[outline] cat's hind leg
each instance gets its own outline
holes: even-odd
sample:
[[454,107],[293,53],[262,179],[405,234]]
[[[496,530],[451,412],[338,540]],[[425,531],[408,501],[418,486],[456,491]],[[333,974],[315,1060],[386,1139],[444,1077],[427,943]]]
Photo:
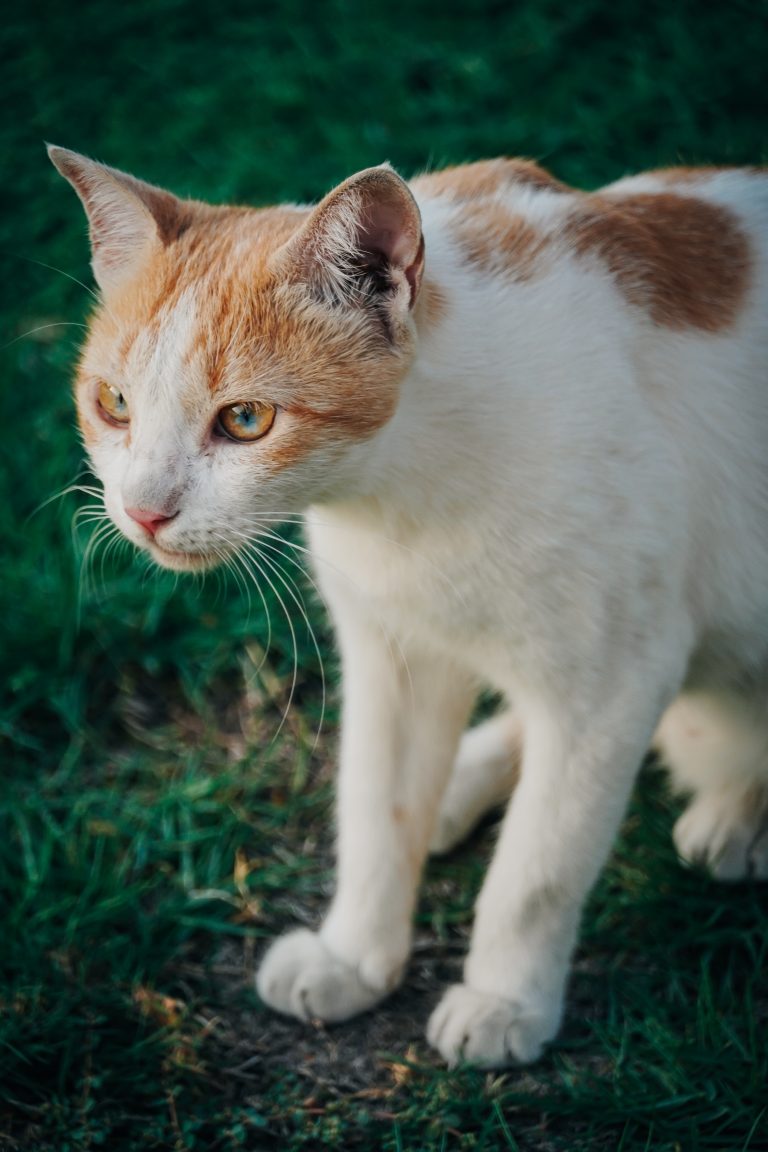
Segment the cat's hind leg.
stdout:
[[440,807],[436,826],[429,850],[435,855],[449,852],[466,838],[487,812],[506,804],[517,782],[522,740],[519,716],[510,708],[464,732]]
[[768,698],[738,696],[734,693],[695,692],[681,695],[665,713],[654,743],[663,761],[670,770],[674,787],[691,795],[690,803],[675,825],[673,835],[678,854],[685,863],[704,865],[717,879],[735,881],[750,877],[768,880]]

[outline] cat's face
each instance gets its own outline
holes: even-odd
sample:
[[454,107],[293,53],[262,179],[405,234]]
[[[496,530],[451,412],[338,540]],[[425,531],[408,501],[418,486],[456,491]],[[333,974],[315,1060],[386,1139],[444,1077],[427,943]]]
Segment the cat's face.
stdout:
[[299,512],[312,503],[352,495],[360,481],[368,442],[396,410],[400,386],[413,354],[413,308],[422,274],[423,248],[418,210],[405,183],[390,168],[369,169],[339,186],[317,208],[231,209],[186,202],[70,152],[51,148],[51,160],[77,190],[89,216],[94,272],[102,292],[78,368],[76,391],[80,427],[110,515],[125,536],[165,567],[181,570],[213,566],[279,518]]

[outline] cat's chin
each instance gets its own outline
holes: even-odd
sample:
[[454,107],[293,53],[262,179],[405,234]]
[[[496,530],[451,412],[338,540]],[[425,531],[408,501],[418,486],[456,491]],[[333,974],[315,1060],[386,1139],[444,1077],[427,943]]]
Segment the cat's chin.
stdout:
[[155,562],[161,567],[178,572],[198,572],[215,567],[220,561],[219,557],[208,555],[204,553],[178,552],[166,549],[155,543],[147,544],[147,550]]

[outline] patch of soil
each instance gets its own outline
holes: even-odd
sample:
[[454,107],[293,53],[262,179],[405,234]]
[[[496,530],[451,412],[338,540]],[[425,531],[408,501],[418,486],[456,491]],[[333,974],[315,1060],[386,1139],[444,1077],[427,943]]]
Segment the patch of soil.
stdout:
[[377,1088],[390,1090],[402,1077],[400,1061],[436,1064],[423,1038],[428,1017],[447,984],[460,980],[465,941],[457,941],[455,946],[439,943],[425,936],[416,941],[414,953],[404,985],[381,1005],[370,1012],[339,1025],[308,1024],[276,1014],[255,1002],[248,1010],[243,1007],[243,975],[252,988],[253,973],[244,968],[235,945],[227,945],[214,967],[215,988],[220,999],[215,1011],[226,1020],[226,1039],[219,1028],[220,1075],[245,1085],[263,1083],[265,1075],[272,1082],[287,1073],[306,1080],[309,1093],[321,1087],[324,1096],[340,1096]]

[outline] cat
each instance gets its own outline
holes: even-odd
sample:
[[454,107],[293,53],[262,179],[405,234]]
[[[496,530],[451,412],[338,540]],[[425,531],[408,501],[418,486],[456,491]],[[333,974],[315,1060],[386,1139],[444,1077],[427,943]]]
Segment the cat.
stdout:
[[[275,521],[304,511],[316,577],[334,620],[343,668],[336,893],[318,932],[300,928],[275,941],[262,960],[256,984],[265,1004],[298,1018],[340,1022],[375,1005],[399,984],[408,960],[417,887],[427,852],[451,849],[489,808],[510,800],[480,897],[462,982],[448,989],[430,1017],[426,1036],[446,1061],[497,1067],[536,1060],[558,1032],[582,905],[610,850],[641,761],[653,741],[690,803],[673,831],[678,855],[726,880],[768,876],[768,176],[759,170],[668,169],[622,179],[593,194],[567,187],[530,161],[497,158],[428,174],[406,183],[388,164],[353,174],[313,207],[214,207],[177,197],[64,149],[50,147],[51,160],[80,196],[89,219],[93,270],[101,292],[76,375],[80,428],[110,516],[127,538],[167,569],[210,568]],[[465,732],[478,691],[486,684],[504,694],[506,711]]]

